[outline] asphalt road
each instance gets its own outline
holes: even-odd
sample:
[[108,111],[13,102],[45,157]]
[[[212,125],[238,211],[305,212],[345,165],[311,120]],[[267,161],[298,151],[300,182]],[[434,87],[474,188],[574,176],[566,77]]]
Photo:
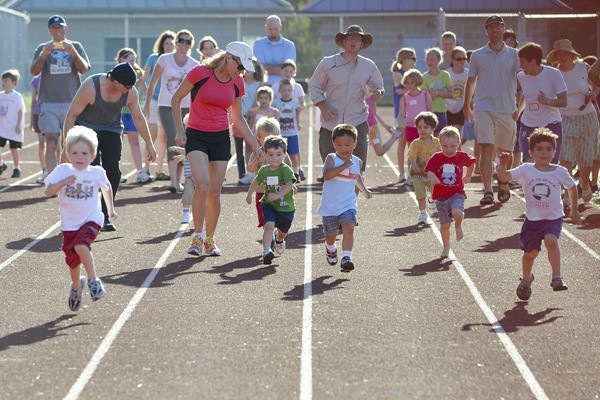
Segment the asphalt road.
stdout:
[[[322,166],[307,111],[303,114],[302,157],[308,180],[299,184],[296,215],[284,255],[269,266],[263,266],[254,206],[245,204],[246,187],[237,185],[237,168],[232,163],[222,194],[222,213],[215,239],[223,251],[222,257],[190,257],[186,253],[191,227],[180,223],[180,197],[166,192],[166,183],[124,184],[118,192],[116,232],[102,233],[92,247],[98,270],[109,294],[102,300],[93,303],[86,292],[84,306],[75,314],[67,308],[69,277],[61,250],[57,199],[47,199],[35,181],[39,174],[33,133],[27,132],[21,179],[10,179],[10,169],[0,177],[0,399],[165,399],[598,399],[600,395],[600,234],[600,210],[596,204],[579,205],[585,222],[579,227],[567,221],[560,241],[564,276],[570,290],[556,293],[549,287],[551,271],[543,250],[534,268],[533,294],[528,302],[519,301],[515,293],[521,273],[518,235],[525,212],[519,189],[507,204],[480,207],[481,183],[467,185],[465,239],[457,244],[452,237],[452,260],[440,260],[441,245],[437,225],[417,227],[418,209],[410,187],[397,184],[395,147],[386,158],[370,153],[365,179],[375,196],[370,200],[360,197],[353,258],[357,269],[347,274],[326,264],[320,218],[315,212],[321,198],[321,186],[315,182]],[[136,180],[129,149],[125,143],[122,169],[131,182]],[[381,108],[381,114],[391,123],[391,109]],[[10,166],[10,155],[5,147],[1,153]]]

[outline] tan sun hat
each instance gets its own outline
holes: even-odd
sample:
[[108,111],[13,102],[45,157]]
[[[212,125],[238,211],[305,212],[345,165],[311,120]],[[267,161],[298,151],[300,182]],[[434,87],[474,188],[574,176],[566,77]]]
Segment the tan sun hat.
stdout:
[[356,34],[362,36],[363,45],[362,49],[366,49],[372,44],[373,40],[372,35],[368,33],[364,33],[362,28],[358,25],[350,25],[345,32],[338,32],[335,36],[335,41],[338,47],[344,48],[342,42],[348,35],[352,34]]
[[548,53],[547,58],[548,63],[553,64],[555,55],[559,51],[564,51],[572,54],[578,57],[582,56],[573,49],[572,42],[568,39],[561,39],[554,42],[553,46],[553,50]]

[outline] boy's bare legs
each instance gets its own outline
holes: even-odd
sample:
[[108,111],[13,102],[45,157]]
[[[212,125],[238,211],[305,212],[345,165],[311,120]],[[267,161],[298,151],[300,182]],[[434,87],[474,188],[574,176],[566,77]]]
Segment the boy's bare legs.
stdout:
[[535,249],[523,254],[522,263],[523,281],[528,284],[531,284],[532,280],[532,275],[531,275],[533,264],[539,252],[540,251]]
[[451,210],[455,225],[456,239],[458,241],[462,240],[464,236],[462,228],[462,222],[464,218],[464,213],[461,209],[457,208]]
[[[76,245],[74,247],[75,251],[78,255],[84,267],[87,276],[90,281],[96,278],[94,260],[91,251],[88,246],[84,244]],[[79,286],[79,278],[80,274],[79,272],[79,268],[74,268],[76,269],[71,269],[71,276],[73,284],[75,288],[75,282]],[[74,274],[73,270],[77,270]],[[75,274],[75,279],[73,278]]]
[[546,234],[544,238],[544,243],[548,253],[548,259],[552,269],[552,277],[561,276],[560,265],[560,251],[558,243],[558,238],[551,234]]
[[425,198],[419,199],[417,199],[418,203],[419,211],[427,210],[426,209],[427,206],[426,201],[426,196]]
[[19,169],[20,163],[20,156],[19,149],[17,148],[12,148],[11,151],[14,167],[15,169]]
[[44,139],[44,138],[41,133],[37,133],[38,137],[38,156],[42,170],[46,170],[46,166],[45,155],[46,145]]
[[[342,251],[352,251],[353,247],[353,236],[354,226],[353,222],[349,221],[343,221],[341,225],[342,229],[343,236],[342,241]],[[334,240],[335,243],[335,237]]]
[[441,224],[440,229],[443,245],[443,249],[441,255],[442,258],[446,258],[449,256],[450,248],[450,228],[451,222]]
[[274,227],[275,226],[274,222],[270,221],[269,222],[265,222],[265,223],[263,227],[263,236],[262,241],[263,249],[267,249],[270,248],[273,237]]

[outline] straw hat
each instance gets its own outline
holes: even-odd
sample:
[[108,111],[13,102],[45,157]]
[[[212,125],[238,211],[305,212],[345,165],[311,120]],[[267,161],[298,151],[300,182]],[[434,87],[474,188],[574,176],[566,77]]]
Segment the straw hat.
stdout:
[[582,56],[573,49],[572,42],[568,39],[561,39],[554,42],[553,46],[553,50],[548,53],[547,58],[548,63],[553,64],[555,55],[559,51],[564,51],[573,55],[577,57],[581,57]]
[[339,32],[335,35],[335,41],[338,47],[344,48],[342,42],[348,35],[352,34],[361,35],[363,43],[362,49],[366,49],[371,45],[373,41],[373,37],[368,33],[364,33],[362,29],[359,25],[351,25],[346,29],[345,33]]

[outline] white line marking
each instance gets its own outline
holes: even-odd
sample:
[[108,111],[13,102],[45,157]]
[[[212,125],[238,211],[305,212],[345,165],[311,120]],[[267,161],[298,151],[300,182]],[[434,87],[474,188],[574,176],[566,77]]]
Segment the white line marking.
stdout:
[[[302,328],[302,336],[300,390],[300,400],[311,400],[313,395],[312,368],[312,246],[312,188],[308,188],[306,192],[305,250],[304,253],[304,282],[303,305]],[[312,182],[313,172],[313,158],[314,154],[313,149],[313,108],[309,107],[308,152],[308,165],[306,178],[308,182]]]
[[40,241],[52,233],[56,229],[60,226],[60,221],[49,228],[43,233],[12,256],[1,264],[0,265],[0,271],[9,265],[22,255],[26,253],[30,249]]
[[181,238],[188,228],[189,224],[182,224],[176,235],[154,267],[112,327],[103,340],[87,365],[64,398],[66,400],[73,400],[77,399],[93,375],[103,358],[109,350],[123,327],[145,294],[160,270],[165,264],[168,258],[175,248]]
[[[7,186],[1,189],[0,188],[0,193],[2,193],[27,181],[40,175],[41,175],[41,171],[23,178],[19,180],[14,182]],[[40,188],[42,187],[44,186],[40,186]]]
[[[464,268],[457,259],[454,253],[450,251],[449,257],[461,277],[469,289],[476,302],[488,320],[511,358],[537,400],[549,400],[543,389],[529,368],[516,347],[504,330],[496,317],[481,295],[476,286]],[[441,234],[436,225],[430,220],[431,228],[441,245],[442,243]],[[385,158],[392,168],[397,176],[399,172],[389,157],[385,154]],[[416,197],[413,191],[408,191],[409,194],[415,203],[417,203]]]

